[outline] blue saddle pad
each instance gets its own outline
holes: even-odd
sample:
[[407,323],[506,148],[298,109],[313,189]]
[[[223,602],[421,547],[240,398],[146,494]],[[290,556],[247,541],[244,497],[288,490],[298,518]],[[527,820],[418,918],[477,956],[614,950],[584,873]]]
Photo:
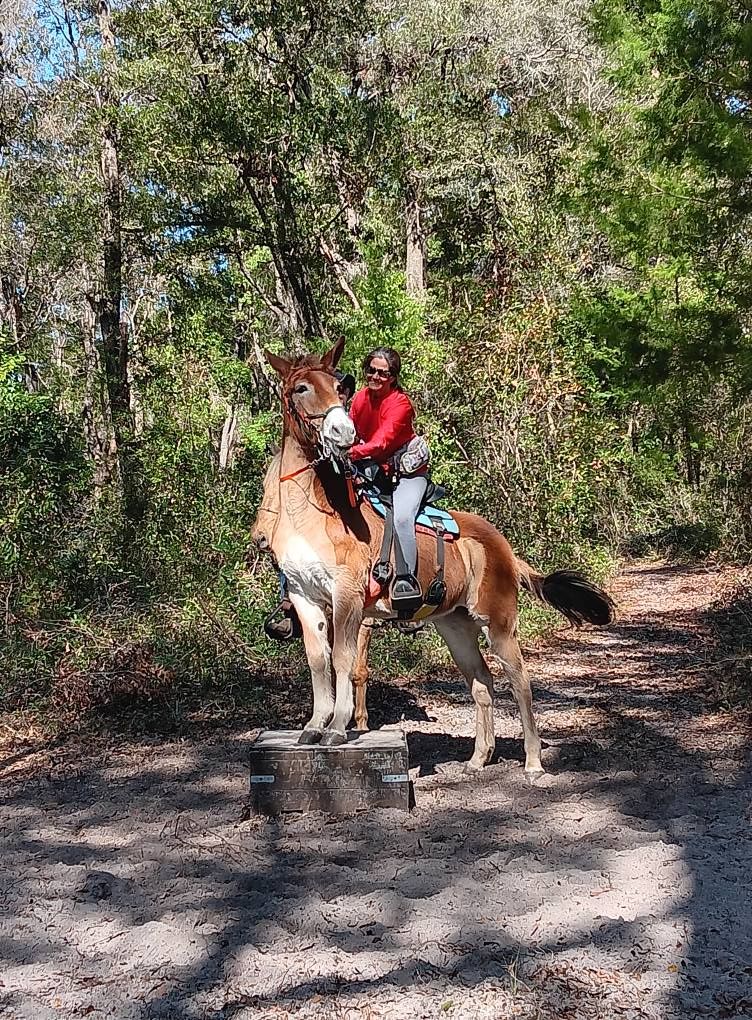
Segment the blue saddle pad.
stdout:
[[[415,523],[435,531],[435,521],[439,521],[447,534],[455,537],[459,537],[459,527],[455,519],[447,511],[429,503],[420,511]],[[382,517],[386,517],[387,509],[374,491],[365,490],[364,494],[374,508]]]

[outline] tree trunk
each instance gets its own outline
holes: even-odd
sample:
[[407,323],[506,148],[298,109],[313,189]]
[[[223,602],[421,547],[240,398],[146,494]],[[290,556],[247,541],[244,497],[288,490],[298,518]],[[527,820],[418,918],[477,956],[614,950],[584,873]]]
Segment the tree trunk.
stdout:
[[367,267],[363,259],[359,246],[362,234],[362,214],[364,199],[362,185],[356,184],[349,180],[343,170],[342,163],[336,152],[331,152],[330,159],[332,174],[347,228],[349,244],[346,258],[342,259],[347,264],[349,278],[353,279],[367,272]]
[[128,355],[126,367],[127,376],[130,420],[134,439],[141,439],[145,433],[146,425],[146,413],[142,400],[137,377],[138,368],[144,364],[143,353],[140,346],[136,321],[137,301],[134,309],[123,308],[123,320],[126,331],[128,346]]
[[305,320],[299,304],[296,300],[294,292],[290,287],[288,278],[279,264],[277,259],[274,259],[274,271],[275,299],[267,305],[273,310],[283,335],[301,333],[307,335]]
[[22,305],[18,292],[15,278],[11,275],[4,274],[0,280],[2,297],[2,320],[7,326],[13,349],[19,353],[21,348],[20,338],[22,318]]
[[361,311],[361,305],[350,283],[350,273],[351,267],[338,251],[332,248],[322,236],[319,243],[320,250],[325,260],[331,267],[340,288],[356,311]]
[[120,481],[117,444],[115,437],[109,391],[101,363],[97,342],[97,316],[93,301],[83,302],[81,321],[83,341],[85,373],[85,390],[82,414],[86,448],[94,469],[94,481],[95,497],[99,498],[106,486]]
[[277,256],[281,270],[281,276],[286,290],[290,296],[297,316],[299,327],[306,339],[316,336],[322,336],[324,332],[307,267],[301,255],[302,244],[295,208],[284,180],[282,171],[278,169],[272,184],[275,201],[275,212],[277,248]]
[[238,427],[238,408],[233,401],[228,410],[221,431],[218,450],[218,468],[220,472],[227,471],[233,464],[237,447]]
[[113,79],[113,72],[116,59],[115,39],[109,0],[98,0],[97,15],[103,54],[103,74],[98,99],[102,121],[100,143],[100,168],[104,191],[102,227],[104,291],[98,300],[98,314],[102,339],[105,372],[118,445],[122,443],[122,433],[127,427],[130,403],[128,388],[128,336],[126,323],[121,315],[123,289],[122,274],[123,254],[122,250],[121,207],[122,193],[118,146],[118,129],[115,115],[119,102]]
[[681,380],[681,402],[682,439],[684,454],[687,483],[694,488],[699,488],[700,480],[700,455],[695,445],[695,431],[690,412],[690,405],[688,389],[686,379]]
[[[14,353],[28,355],[29,351],[25,349],[24,304],[26,289],[22,289],[13,275],[3,275],[0,279],[0,324],[6,325]],[[39,372],[39,365],[28,357],[19,370],[22,382],[28,393],[38,393],[42,387],[42,379]]]
[[145,503],[138,479],[138,467],[130,441],[133,435],[133,405],[130,393],[129,336],[127,318],[123,313],[123,278],[122,187],[119,154],[118,112],[120,100],[115,80],[117,57],[114,31],[109,0],[97,0],[96,12],[102,47],[102,78],[97,97],[101,117],[100,164],[104,195],[102,212],[103,276],[103,293],[99,295],[96,305],[100,328],[105,376],[107,385],[122,497],[123,514],[131,522],[140,520],[145,510]]
[[420,298],[426,290],[426,237],[422,226],[419,199],[419,191],[414,181],[410,180],[407,187],[405,208],[406,226],[406,285],[408,294]]
[[267,193],[268,201],[263,200],[252,163],[247,161],[241,172],[243,182],[261,220],[265,242],[273,260],[276,278],[276,303],[279,307],[278,320],[284,332],[300,332],[306,338],[325,335],[305,260],[302,254],[303,247],[294,206],[285,181],[285,170],[278,165],[274,167]]
[[700,484],[700,455],[694,447],[692,435],[693,435],[691,426],[685,417],[683,428],[683,435],[686,475],[688,484],[694,488],[699,488]]

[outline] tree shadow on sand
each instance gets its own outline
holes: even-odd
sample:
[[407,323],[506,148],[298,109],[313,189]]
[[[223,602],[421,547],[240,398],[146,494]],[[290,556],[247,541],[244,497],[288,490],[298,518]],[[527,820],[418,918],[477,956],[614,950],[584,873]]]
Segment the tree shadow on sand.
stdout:
[[[450,1003],[470,1017],[491,1001],[496,1016],[589,1017],[632,1015],[660,1018],[741,1017],[752,1011],[752,917],[744,891],[751,866],[749,738],[740,728],[734,746],[692,743],[694,729],[713,721],[699,682],[682,691],[675,672],[708,652],[691,618],[685,627],[653,614],[645,627],[627,622],[605,634],[612,667],[600,665],[594,644],[556,650],[556,697],[540,699],[546,762],[558,756],[556,771],[531,788],[522,778],[520,741],[501,737],[495,764],[475,778],[443,765],[468,760],[472,739],[408,729],[412,764],[421,768],[413,814],[389,811],[338,819],[312,815],[239,823],[247,788],[247,737],[163,746],[157,743],[105,753],[100,761],[63,754],[56,767],[33,771],[3,793],[4,870],[0,878],[0,948],[12,953],[0,993],[13,1017],[41,1020],[91,1007],[125,1018],[334,1016],[348,1007],[407,1016]],[[650,690],[664,699],[645,701]]]

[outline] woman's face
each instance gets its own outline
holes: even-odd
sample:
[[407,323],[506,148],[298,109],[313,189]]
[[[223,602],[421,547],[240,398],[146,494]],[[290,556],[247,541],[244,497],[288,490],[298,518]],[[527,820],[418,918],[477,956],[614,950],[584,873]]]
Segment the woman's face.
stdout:
[[377,356],[372,358],[366,371],[366,380],[367,388],[372,392],[379,395],[388,392],[391,388],[393,380],[389,365],[385,358]]

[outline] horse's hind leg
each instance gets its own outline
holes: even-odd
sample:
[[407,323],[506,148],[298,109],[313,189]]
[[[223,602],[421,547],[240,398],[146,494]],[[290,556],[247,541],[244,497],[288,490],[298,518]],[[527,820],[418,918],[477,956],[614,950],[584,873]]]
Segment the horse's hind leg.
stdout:
[[474,752],[466,767],[470,771],[480,770],[489,762],[495,749],[495,740],[493,710],[493,678],[478,645],[480,626],[464,613],[458,611],[434,621],[434,625],[448,647],[455,662],[464,675],[476,706],[476,735]]
[[363,623],[361,627],[358,636],[356,656],[352,676],[355,699],[355,710],[354,714],[356,728],[365,732],[368,728],[367,693],[368,669],[368,655],[373,631],[371,625]]
[[540,759],[541,745],[533,713],[531,688],[516,632],[516,621],[510,626],[491,621],[489,633],[493,654],[500,659],[509,682],[520,713],[523,729],[525,756],[525,774],[532,781],[544,772]]

